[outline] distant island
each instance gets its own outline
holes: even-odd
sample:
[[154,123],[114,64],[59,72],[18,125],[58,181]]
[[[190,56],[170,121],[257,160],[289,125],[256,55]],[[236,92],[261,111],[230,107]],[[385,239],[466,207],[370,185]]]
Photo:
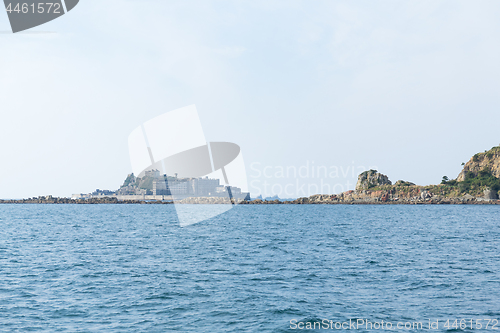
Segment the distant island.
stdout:
[[116,191],[104,190],[97,190],[91,193],[85,194],[73,194],[71,199],[82,199],[86,200],[91,199],[115,198],[119,201],[134,201],[138,200],[157,201],[171,201],[175,199],[177,201],[193,201],[198,198],[199,203],[218,203],[227,199],[231,199],[240,201],[245,200],[250,200],[250,194],[247,192],[242,192],[241,188],[230,186],[220,184],[220,180],[206,177],[202,178],[179,178],[176,174],[173,176],[162,175],[158,169],[144,171],[142,177],[136,177],[133,173],[128,175],[120,188]]
[[415,184],[409,181],[399,180],[393,184],[386,175],[380,173],[376,170],[365,171],[359,175],[355,190],[351,190],[338,194],[319,194],[287,201],[275,200],[250,199],[249,193],[242,192],[240,188],[221,185],[218,179],[200,178],[180,178],[161,175],[158,170],[149,170],[141,177],[136,177],[132,174],[128,175],[123,184],[117,191],[97,190],[88,194],[75,194],[71,198],[59,198],[48,196],[18,200],[0,200],[0,203],[99,204],[121,204],[125,203],[146,204],[172,204],[175,197],[176,203],[199,204],[221,204],[228,203],[251,204],[500,204],[500,145],[484,152],[475,154],[468,162],[463,164],[463,169],[455,180],[444,176],[440,184],[423,186]]

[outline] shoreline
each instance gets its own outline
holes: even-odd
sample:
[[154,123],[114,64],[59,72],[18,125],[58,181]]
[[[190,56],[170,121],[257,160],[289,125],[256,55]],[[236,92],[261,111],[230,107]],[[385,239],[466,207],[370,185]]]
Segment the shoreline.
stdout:
[[[481,200],[473,199],[453,198],[437,200],[415,200],[411,201],[407,200],[395,201],[368,201],[366,200],[352,201],[316,200],[309,198],[300,198],[292,201],[281,201],[277,200],[271,201],[265,201],[258,199],[250,201],[241,201],[236,204],[241,205],[500,205],[500,200]],[[132,200],[119,200],[112,198],[78,200],[65,198],[53,198],[49,199],[30,199],[8,200],[0,200],[0,204],[38,204],[49,205],[47,204],[58,205],[71,204],[76,205],[115,204],[120,205],[127,204],[131,204],[135,205],[139,204],[170,205],[175,203],[172,201],[154,201]],[[228,202],[201,202],[195,200],[186,202],[176,202],[176,204],[194,204],[198,205],[231,204]]]

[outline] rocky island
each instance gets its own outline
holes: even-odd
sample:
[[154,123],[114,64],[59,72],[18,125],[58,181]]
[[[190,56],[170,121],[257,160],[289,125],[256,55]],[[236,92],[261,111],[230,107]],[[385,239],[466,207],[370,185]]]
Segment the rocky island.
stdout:
[[[489,204],[500,205],[500,145],[484,152],[476,154],[466,163],[457,178],[451,180],[445,176],[440,184],[434,185],[421,186],[408,181],[400,180],[393,184],[389,177],[375,170],[365,171],[359,175],[355,189],[338,194],[319,194],[301,198],[291,201],[269,200],[241,198],[229,199],[222,197],[187,197],[175,203],[194,204],[228,204],[232,203],[245,204]],[[172,200],[147,200],[146,193],[150,187],[156,191],[153,178],[135,178],[133,174],[128,176],[118,193],[130,191],[143,191],[142,199],[139,195],[131,200],[121,200],[120,196],[114,195],[108,196],[102,191],[95,196],[80,199],[60,198],[48,196],[18,200],[0,200],[1,203],[87,204],[172,204]]]
[[280,203],[289,204],[500,204],[500,145],[482,153],[475,154],[464,166],[457,178],[452,181],[445,176],[440,184],[436,185],[420,186],[408,181],[398,180],[394,185],[387,176],[380,173],[376,170],[365,171],[359,175],[355,190],[351,190],[337,195],[314,195],[288,202],[253,200],[247,204],[276,204]]

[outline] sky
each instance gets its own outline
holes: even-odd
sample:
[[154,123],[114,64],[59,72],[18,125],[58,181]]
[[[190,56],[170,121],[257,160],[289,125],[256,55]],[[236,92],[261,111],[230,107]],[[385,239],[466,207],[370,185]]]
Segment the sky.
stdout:
[[65,196],[101,189],[117,189],[132,170],[128,153],[128,135],[145,121],[172,110],[196,104],[207,141],[225,141],[237,143],[243,153],[251,195],[290,197],[335,193],[354,188],[358,173],[374,167],[394,181],[401,179],[423,185],[439,183],[444,175],[455,178],[472,155],[500,144],[499,125],[500,31],[500,1],[422,0],[396,1],[379,0],[251,1],[173,0],[82,0],[72,11],[56,20],[22,33],[12,34],[6,12],[0,12],[0,198],[24,198],[44,195]]

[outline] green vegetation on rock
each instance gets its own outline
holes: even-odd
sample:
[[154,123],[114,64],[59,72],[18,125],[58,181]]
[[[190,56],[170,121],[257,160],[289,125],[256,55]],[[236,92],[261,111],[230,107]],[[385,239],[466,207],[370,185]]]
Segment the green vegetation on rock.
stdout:
[[132,173],[128,175],[124,182],[122,186],[121,186],[122,188],[134,183],[136,179],[133,173]]
[[500,191],[500,179],[494,177],[488,169],[484,168],[483,170],[479,171],[478,176],[471,172],[467,172],[465,176],[465,180],[461,182],[456,182],[451,186],[458,186],[461,193],[478,194],[487,189],[489,189],[495,192]]

